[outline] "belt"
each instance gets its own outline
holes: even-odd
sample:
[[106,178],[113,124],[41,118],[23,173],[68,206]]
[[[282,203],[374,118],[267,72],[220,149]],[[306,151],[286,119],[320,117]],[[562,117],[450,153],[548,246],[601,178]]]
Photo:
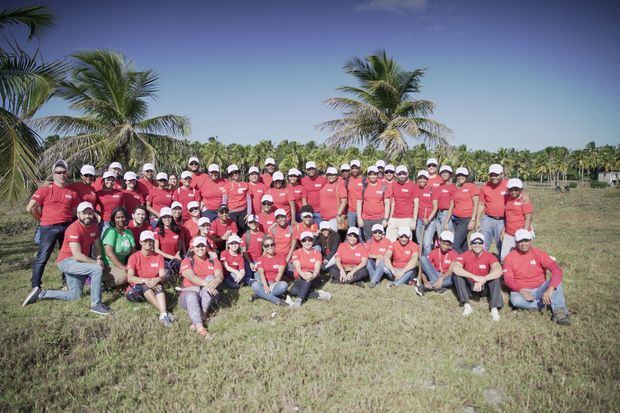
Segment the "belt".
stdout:
[[495,216],[485,215],[489,218],[496,220],[502,220],[505,218],[503,217],[493,217]]

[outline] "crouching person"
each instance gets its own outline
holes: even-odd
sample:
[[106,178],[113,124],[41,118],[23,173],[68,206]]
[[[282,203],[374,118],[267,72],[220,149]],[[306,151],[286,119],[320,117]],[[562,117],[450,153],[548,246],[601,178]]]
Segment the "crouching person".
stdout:
[[[524,229],[518,229],[515,235],[516,248],[507,255],[504,261],[504,282],[511,291],[510,296],[510,301],[514,307],[521,308],[542,310],[545,306],[550,305],[553,312],[553,321],[561,325],[570,325],[569,313],[566,307],[562,284],[563,272],[554,260],[545,252],[531,246],[531,232]],[[548,280],[546,275],[549,270],[551,276]]]
[[195,329],[199,335],[210,341],[213,337],[204,326],[203,318],[214,301],[218,299],[218,292],[217,288],[223,280],[223,273],[222,266],[218,260],[214,260],[209,257],[207,244],[207,240],[203,237],[198,236],[194,238],[192,242],[193,252],[192,256],[184,259],[181,264],[180,271],[183,278],[183,288],[180,295],[179,301],[182,308],[186,310],[192,323],[189,329]]
[[[58,268],[65,274],[68,290],[49,290],[40,292],[34,289],[23,304],[32,304],[39,299],[56,299],[68,301],[79,300],[87,277],[91,279],[90,293],[91,299],[91,312],[101,315],[109,315],[111,311],[101,300],[102,278],[104,265],[99,237],[98,225],[94,217],[94,208],[90,202],[81,202],[77,208],[77,215],[78,219],[67,227],[57,261]],[[90,257],[91,248],[96,259]]]
[[424,273],[429,281],[427,285],[418,287],[424,291],[434,291],[441,294],[445,293],[447,288],[451,287],[453,283],[451,266],[459,255],[451,248],[454,240],[454,234],[449,231],[442,231],[440,235],[440,241],[439,248],[435,248],[427,257],[420,256],[420,264]]
[[332,282],[343,284],[354,284],[364,288],[363,280],[368,279],[368,271],[366,267],[368,260],[368,252],[366,246],[360,243],[360,230],[356,227],[349,227],[347,231],[347,240],[338,247],[336,255],[336,264],[328,269],[331,277]]
[[474,232],[470,237],[471,250],[465,252],[457,257],[452,267],[457,294],[460,303],[463,307],[463,316],[469,316],[473,311],[469,301],[472,292],[479,295],[487,295],[492,319],[495,321],[500,321],[499,310],[503,305],[503,299],[501,295],[501,289],[500,278],[502,274],[502,268],[496,257],[492,254],[484,250],[484,236],[478,232]]
[[166,280],[166,270],[164,259],[161,255],[155,253],[155,234],[151,231],[143,231],[140,235],[141,250],[136,252],[130,256],[127,265],[127,281],[130,284],[126,291],[126,299],[132,302],[140,302],[146,300],[156,308],[160,312],[159,321],[166,327],[171,327],[174,320],[173,316],[167,312],[167,307],[165,293],[163,288],[163,284]]

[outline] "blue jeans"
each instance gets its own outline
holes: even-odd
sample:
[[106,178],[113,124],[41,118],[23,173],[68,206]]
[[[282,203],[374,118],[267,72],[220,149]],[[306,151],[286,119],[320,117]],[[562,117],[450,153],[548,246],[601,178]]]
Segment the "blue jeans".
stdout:
[[468,232],[468,225],[470,221],[470,217],[458,217],[453,215],[452,220],[454,227],[454,240],[453,247],[456,252],[460,254],[465,253],[468,249],[468,244],[467,240]]
[[266,293],[264,289],[261,281],[257,281],[252,284],[252,289],[255,295],[270,302],[275,303],[279,300],[279,296],[283,295],[288,289],[288,285],[285,281],[280,281],[275,283],[271,283],[273,286],[271,293]]
[[39,226],[39,249],[33,265],[31,283],[32,287],[40,287],[42,283],[42,278],[45,267],[54,249],[56,243],[58,243],[59,247],[63,244],[65,229],[71,224],[69,223],[64,223],[45,226]]
[[[404,275],[399,279],[394,282],[396,286],[401,286],[408,283],[413,277],[414,279],[415,272],[416,271],[412,269],[404,273]],[[391,270],[386,267],[385,268],[385,273],[390,279],[394,279],[395,278]]]
[[[519,292],[510,292],[510,301],[514,307],[529,309],[541,309],[545,307],[542,301],[542,297],[549,285],[550,279],[537,288],[533,289],[527,289],[534,297],[534,301],[526,301]],[[560,283],[551,296],[551,306],[553,311],[561,308],[565,309],[566,307],[562,283]]]
[[351,227],[358,227],[357,222],[357,213],[355,212],[347,212],[348,226]]
[[215,210],[206,210],[201,212],[201,217],[208,217],[212,224],[213,222],[218,216],[218,212]]
[[[439,210],[434,220],[437,236],[439,237],[441,233],[444,229],[444,225],[447,219],[448,211],[449,210]],[[454,227],[451,220],[448,220],[448,231],[455,233],[454,232]]]
[[320,212],[313,212],[313,222],[317,224],[317,226],[319,225],[321,221],[321,217]]
[[[420,256],[420,263],[423,271],[426,275],[429,281],[433,284],[440,278],[440,274],[434,267],[426,256]],[[442,288],[448,288],[452,286],[452,275],[450,274],[443,279],[442,284]]]
[[504,219],[495,219],[488,216],[484,214],[481,219],[480,228],[480,232],[484,235],[485,241],[484,247],[485,251],[488,251],[490,247],[494,239],[495,241],[498,254],[501,251],[501,242],[500,237],[502,232],[504,228]]
[[51,290],[43,291],[38,297],[42,299],[56,299],[68,301],[78,300],[80,297],[87,278],[91,278],[90,294],[91,298],[91,302],[93,306],[101,303],[101,290],[103,269],[98,264],[92,263],[85,263],[79,262],[72,257],[68,257],[57,264],[59,268],[66,276],[68,291],[56,290]]
[[[434,220],[431,221],[425,226],[422,220],[418,218],[416,225],[416,240],[421,247],[421,251],[422,255],[426,256],[430,253],[432,246],[433,238],[435,231],[435,224]],[[421,233],[424,231],[424,234]]]
[[374,259],[369,258],[366,267],[368,271],[371,282],[378,285],[385,274],[391,280],[393,280],[393,276],[388,272],[386,271],[385,264],[384,260],[380,260],[379,263]]

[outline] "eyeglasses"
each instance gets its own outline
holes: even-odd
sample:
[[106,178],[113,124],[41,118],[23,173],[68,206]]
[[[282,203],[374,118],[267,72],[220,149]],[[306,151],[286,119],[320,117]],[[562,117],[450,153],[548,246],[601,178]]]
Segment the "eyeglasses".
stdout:
[[182,179],[186,181],[188,180],[192,180],[192,177],[190,176],[186,177]]
[[83,174],[84,177],[90,178],[94,178],[94,175],[90,174]]
[[303,239],[300,241],[303,243],[309,242],[313,242],[313,238],[307,237]]
[[407,235],[400,235],[399,238],[404,238],[408,239],[411,238]]
[[158,182],[167,182],[167,179],[159,179]]
[[273,205],[273,203],[271,202],[265,201],[267,202],[262,202],[262,205],[269,206]]
[[222,215],[228,215],[229,213],[229,211],[220,211],[219,214]]
[[483,242],[481,241],[475,241],[471,242],[471,245],[483,245]]
[[61,174],[65,174],[68,172],[66,171],[54,171],[54,174],[63,175]]
[[264,249],[265,248],[268,248],[275,247],[275,244],[274,243],[271,243],[267,244],[263,244]]
[[436,168],[437,166],[437,164],[428,164],[427,167],[432,167]]

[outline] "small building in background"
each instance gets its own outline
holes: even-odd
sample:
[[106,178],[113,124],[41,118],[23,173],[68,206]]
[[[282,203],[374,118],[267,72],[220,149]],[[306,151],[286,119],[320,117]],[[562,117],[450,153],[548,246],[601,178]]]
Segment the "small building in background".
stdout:
[[607,183],[607,185],[612,186],[616,186],[620,185],[620,171],[614,171],[610,172],[599,172],[598,177],[598,181]]

